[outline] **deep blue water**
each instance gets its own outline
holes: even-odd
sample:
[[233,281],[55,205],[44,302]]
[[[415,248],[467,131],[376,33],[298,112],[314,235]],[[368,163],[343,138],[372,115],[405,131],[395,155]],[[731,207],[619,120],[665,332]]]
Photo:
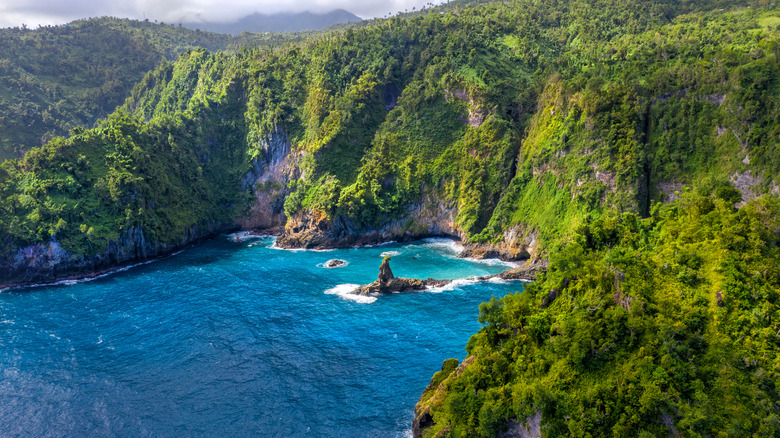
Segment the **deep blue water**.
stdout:
[[[389,437],[409,435],[414,406],[430,378],[448,357],[464,358],[467,338],[478,330],[478,303],[522,289],[522,283],[466,283],[437,292],[415,292],[354,301],[339,295],[340,285],[373,282],[383,253],[392,252],[391,267],[397,276],[425,278],[457,278],[501,272],[507,266],[456,259],[452,242],[437,240],[323,252],[274,250],[272,238],[234,242],[222,237],[168,258],[91,281],[67,285],[9,290],[0,293],[0,436],[236,436]],[[334,257],[349,261],[346,267],[327,269],[321,264]]]

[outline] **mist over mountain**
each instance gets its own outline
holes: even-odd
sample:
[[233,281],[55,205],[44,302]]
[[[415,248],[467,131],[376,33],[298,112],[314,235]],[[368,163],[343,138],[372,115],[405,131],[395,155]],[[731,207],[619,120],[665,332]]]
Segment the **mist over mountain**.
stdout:
[[308,30],[318,30],[336,24],[361,21],[361,18],[343,9],[339,9],[320,14],[311,12],[266,14],[256,13],[245,17],[231,23],[223,23],[207,22],[199,23],[184,23],[183,26],[192,29],[197,29],[219,33],[233,34],[235,35],[245,31],[252,32],[294,32]]

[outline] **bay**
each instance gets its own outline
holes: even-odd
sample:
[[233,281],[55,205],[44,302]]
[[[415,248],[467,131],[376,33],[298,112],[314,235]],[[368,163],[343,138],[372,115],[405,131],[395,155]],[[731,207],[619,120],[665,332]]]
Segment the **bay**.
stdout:
[[[343,293],[351,285],[374,281],[383,256],[389,255],[395,276],[451,279],[494,274],[508,268],[500,262],[456,259],[457,244],[441,239],[329,251],[295,251],[275,249],[273,238],[231,240],[223,236],[168,258],[91,281],[51,286],[7,290],[0,293],[0,428],[6,436],[245,436],[388,437],[409,436],[414,406],[431,377],[448,357],[465,358],[465,343],[478,329],[478,303],[522,289],[522,282],[459,282],[439,290],[363,298],[349,297]],[[348,264],[337,268],[323,267],[327,259],[344,259]]]

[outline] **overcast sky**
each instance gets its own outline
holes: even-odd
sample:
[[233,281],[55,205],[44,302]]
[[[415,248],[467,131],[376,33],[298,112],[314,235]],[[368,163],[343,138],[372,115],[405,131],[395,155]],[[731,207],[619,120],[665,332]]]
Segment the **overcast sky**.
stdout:
[[213,22],[229,22],[253,13],[298,12],[306,11],[323,12],[341,8],[349,11],[364,18],[380,17],[389,12],[393,13],[407,9],[419,8],[428,3],[440,4],[442,0],[0,0],[0,27],[12,27],[24,24],[33,29],[39,25],[62,24],[75,19],[92,17],[109,16],[156,20],[170,23],[208,21]]

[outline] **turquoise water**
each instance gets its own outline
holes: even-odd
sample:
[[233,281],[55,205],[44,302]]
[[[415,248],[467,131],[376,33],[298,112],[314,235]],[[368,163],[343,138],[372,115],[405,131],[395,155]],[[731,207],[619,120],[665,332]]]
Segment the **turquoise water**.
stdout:
[[[409,435],[414,406],[433,373],[440,369],[442,361],[453,356],[463,360],[468,337],[478,330],[478,303],[522,289],[522,283],[461,282],[442,290],[390,295],[356,301],[339,294],[349,285],[374,281],[383,254],[392,255],[391,267],[397,276],[425,278],[460,278],[497,273],[506,269],[505,265],[456,259],[454,243],[442,239],[326,252],[274,250],[272,237],[234,242],[224,236],[168,258],[91,281],[67,285],[7,290],[0,293],[0,430],[4,436],[236,436],[389,437]],[[345,259],[348,266],[327,269],[322,264],[332,258]]]

